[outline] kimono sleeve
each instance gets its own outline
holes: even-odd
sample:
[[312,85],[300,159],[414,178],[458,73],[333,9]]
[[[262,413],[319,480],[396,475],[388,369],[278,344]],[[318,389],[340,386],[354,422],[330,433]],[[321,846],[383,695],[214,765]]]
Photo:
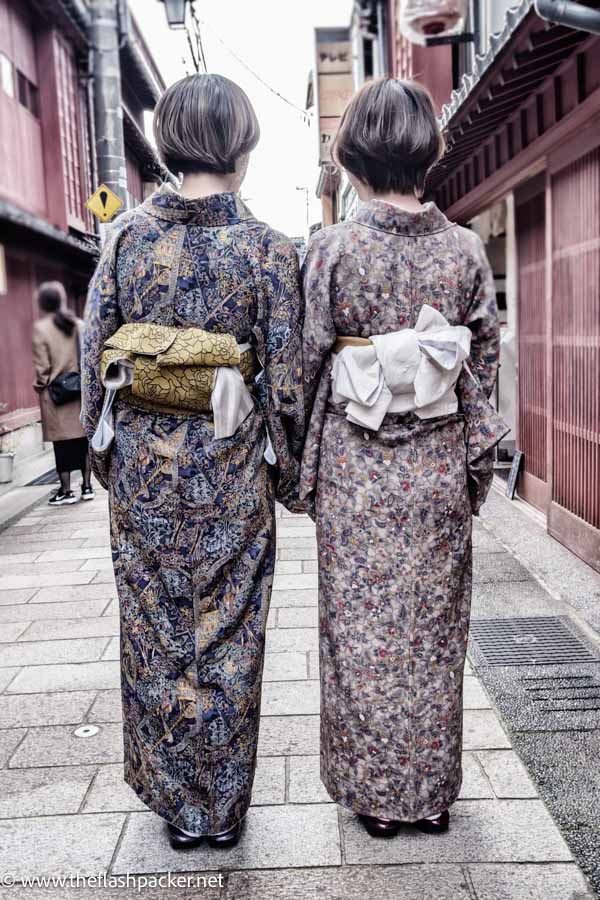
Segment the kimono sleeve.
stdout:
[[303,512],[304,508],[298,498],[298,491],[301,455],[304,437],[305,416],[302,375],[303,371],[301,336],[303,316],[303,301],[301,292],[298,258],[294,245],[282,236],[269,237],[262,269],[262,282],[266,299],[266,320],[262,329],[264,342],[263,350],[264,372],[259,381],[259,396],[277,461],[274,468],[276,499],[291,511]]
[[471,235],[476,241],[474,277],[467,310],[463,323],[468,326],[472,334],[470,359],[472,367],[480,382],[485,394],[489,398],[492,392],[498,373],[500,350],[500,329],[493,273],[484,248],[483,242],[476,234]]
[[466,312],[463,322],[472,332],[469,367],[462,372],[458,382],[458,389],[462,409],[466,419],[467,433],[468,486],[472,513],[478,515],[490,489],[493,477],[494,456],[493,448],[511,430],[489,401],[498,374],[500,350],[500,331],[497,304],[492,270],[486,255],[483,243],[477,235],[470,233],[470,238],[476,242],[473,258],[475,263]]
[[336,331],[331,312],[331,285],[336,256],[331,239],[331,232],[324,229],[316,234],[311,241],[302,269],[303,288],[305,300],[305,319],[303,333],[304,388],[307,419],[307,435],[304,448],[301,471],[300,496],[305,501],[308,514],[314,519],[316,490],[320,458],[320,450],[330,388],[331,351],[336,339]]
[[307,416],[311,417],[324,366],[336,339],[336,332],[331,313],[331,254],[324,230],[316,234],[311,241],[302,268],[302,278],[305,308],[305,315],[303,333],[303,356],[305,401]]
[[[116,332],[120,324],[116,270],[116,256],[120,231],[114,230],[103,245],[100,257],[95,271],[89,284],[83,322],[83,332],[81,362],[81,378],[82,398],[80,420],[89,441],[95,432],[101,413],[104,395],[104,390],[101,380],[100,367],[104,341]],[[108,455],[95,454],[90,447],[90,456],[93,470],[102,485],[107,487]]]

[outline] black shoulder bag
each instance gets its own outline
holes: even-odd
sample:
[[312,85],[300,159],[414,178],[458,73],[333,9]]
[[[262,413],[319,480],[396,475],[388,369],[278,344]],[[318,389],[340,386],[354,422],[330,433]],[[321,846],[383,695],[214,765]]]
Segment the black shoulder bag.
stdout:
[[59,376],[48,385],[48,390],[51,398],[55,405],[61,406],[81,398],[81,378],[80,369],[81,349],[80,344],[79,327],[77,322],[75,326],[76,339],[77,357],[79,365],[78,371],[68,372]]

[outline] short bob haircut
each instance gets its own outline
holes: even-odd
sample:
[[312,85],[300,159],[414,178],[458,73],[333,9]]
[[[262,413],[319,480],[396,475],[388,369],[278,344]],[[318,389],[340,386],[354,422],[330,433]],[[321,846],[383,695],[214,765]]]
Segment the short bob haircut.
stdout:
[[405,194],[414,192],[423,194],[427,172],[444,152],[444,141],[438,125],[431,96],[425,87],[417,82],[386,77],[368,82],[354,96],[344,112],[333,145],[332,153],[334,161],[378,194],[393,192]]
[[260,132],[256,114],[246,94],[237,84],[219,74],[196,74],[184,78],[169,87],[160,98],[154,113],[153,130],[160,157],[172,174],[209,173],[227,174],[235,172],[238,159],[253,150],[259,140]]

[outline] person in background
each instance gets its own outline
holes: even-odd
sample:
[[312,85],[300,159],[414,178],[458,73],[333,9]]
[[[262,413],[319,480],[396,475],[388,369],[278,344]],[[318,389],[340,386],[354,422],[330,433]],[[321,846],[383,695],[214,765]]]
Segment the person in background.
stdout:
[[367,83],[348,105],[334,143],[334,158],[346,171],[363,204],[352,219],[314,234],[304,264],[305,320],[303,346],[306,405],[311,417],[302,463],[300,497],[314,505],[318,541],[321,705],[321,777],[332,799],[357,814],[370,836],[392,838],[404,822],[430,834],[448,830],[450,805],[458,798],[462,780],[463,679],[471,604],[472,519],[485,499],[493,473],[493,446],[509,430],[488,401],[496,377],[499,355],[499,327],[493,277],[480,237],[450,221],[433,201],[421,202],[426,175],[444,148],[429,93],[416,83],[387,78]]
[[86,501],[95,498],[91,482],[91,470],[87,438],[80,422],[81,401],[78,397],[58,406],[53,400],[48,387],[54,380],[67,373],[80,371],[80,343],[82,323],[66,305],[67,298],[64,286],[59,281],[43,282],[37,289],[36,298],[42,317],[34,322],[32,333],[33,360],[36,378],[33,386],[39,395],[43,440],[53,442],[56,468],[60,479],[60,487],[48,501],[51,506],[71,505],[77,502],[77,497],[71,487],[71,472],[80,470],[82,474],[81,499]]

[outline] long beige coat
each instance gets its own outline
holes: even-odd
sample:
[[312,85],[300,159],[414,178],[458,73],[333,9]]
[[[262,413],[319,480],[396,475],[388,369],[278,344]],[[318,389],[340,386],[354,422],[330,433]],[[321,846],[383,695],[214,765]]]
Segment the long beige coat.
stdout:
[[[32,332],[33,359],[36,376],[34,387],[39,395],[43,437],[44,441],[58,441],[84,437],[85,433],[79,421],[81,406],[79,401],[70,402],[61,406],[56,406],[52,400],[48,391],[48,385],[57,377],[71,371],[78,371],[79,365],[75,333],[68,337],[54,324],[52,315],[47,315],[34,322]],[[78,318],[77,325],[81,333],[82,321]]]

